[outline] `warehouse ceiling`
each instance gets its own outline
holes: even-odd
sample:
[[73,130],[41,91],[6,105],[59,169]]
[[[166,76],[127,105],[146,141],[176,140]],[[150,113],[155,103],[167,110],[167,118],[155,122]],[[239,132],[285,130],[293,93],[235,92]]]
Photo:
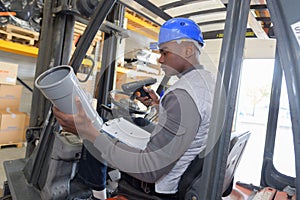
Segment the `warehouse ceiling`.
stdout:
[[[120,0],[120,2],[126,6],[125,18],[128,20],[127,25],[127,29],[137,32],[154,40],[157,40],[159,28],[164,22],[170,18],[177,17],[184,17],[191,18],[199,24],[203,33],[206,44],[205,48],[201,52],[201,63],[213,72],[216,72],[218,67],[221,50],[222,41],[225,23],[228,0],[147,0]],[[276,40],[273,39],[272,29],[272,25],[270,19],[270,15],[266,4],[266,0],[251,0],[250,7],[250,11],[248,16],[248,20],[244,53],[244,58],[274,58],[275,52]],[[126,46],[133,47],[129,49],[131,50],[138,47],[136,40],[126,42]]]
[[[215,39],[223,38],[224,27],[225,25],[228,0],[119,0],[118,2],[126,6],[125,16],[127,29],[131,30],[132,39],[127,39],[126,46],[126,52],[135,52],[143,48],[151,42],[156,41],[160,26],[168,19],[176,17],[184,17],[191,18],[199,24],[203,33],[206,43],[213,43],[206,46],[205,50],[213,63],[217,65],[220,53],[221,45],[221,41],[211,41]],[[273,37],[272,30],[272,25],[269,12],[266,4],[266,0],[251,0],[250,10],[248,20],[245,49],[245,56],[249,51],[252,58],[253,52],[257,55],[265,55],[267,51],[257,47],[263,44],[266,45],[264,41],[259,41],[259,39],[264,40]],[[0,0],[0,11],[7,13],[7,11],[14,11],[8,13],[15,13],[16,16],[12,15],[8,21],[8,16],[0,17],[0,25],[3,26],[8,23],[14,23],[22,27],[39,31],[39,25],[43,4],[43,0],[26,0],[22,1],[10,0]],[[268,40],[270,49],[273,55],[274,41]],[[256,48],[249,47],[247,41],[249,39],[251,39],[251,45]],[[69,2],[77,2],[77,0],[65,0]],[[101,1],[99,0],[91,0],[88,2]],[[82,3],[87,2],[81,0]],[[268,53],[267,57],[271,57]]]
[[[143,0],[121,0],[120,2],[132,11],[136,13],[135,15],[141,16],[145,19],[154,23],[153,27],[153,31],[148,33],[155,37],[156,37],[157,33],[155,26],[161,26],[167,19],[175,17],[186,17],[192,19],[198,23],[204,35],[204,39],[212,39],[222,37],[226,18],[226,8],[229,0],[156,0],[151,0],[147,1]],[[254,37],[264,39],[269,38],[269,29],[271,25],[269,12],[267,8],[265,0],[251,0],[250,10],[248,19],[247,36],[250,37]],[[128,24],[130,26],[135,27],[135,22],[129,19]]]
[[[142,29],[144,35],[153,39],[157,39],[157,35],[159,30],[159,26],[163,24],[168,19],[176,17],[186,17],[192,19],[198,23],[204,35],[204,39],[213,39],[222,37],[226,18],[226,8],[229,0],[118,0],[127,7],[126,17],[128,20],[129,29],[133,30]],[[270,31],[271,24],[269,12],[266,5],[266,0],[251,0],[250,13],[249,11],[247,36],[265,39],[270,37]],[[15,11],[17,17],[26,21],[35,26],[39,23],[38,19],[43,5],[41,0],[26,0],[22,1],[8,0],[0,0],[0,11]],[[3,16],[0,21],[0,25],[3,21]],[[80,1],[72,0],[76,2],[83,2],[85,1]],[[91,0],[91,2],[98,1],[96,0]],[[38,30],[37,26],[33,28]]]

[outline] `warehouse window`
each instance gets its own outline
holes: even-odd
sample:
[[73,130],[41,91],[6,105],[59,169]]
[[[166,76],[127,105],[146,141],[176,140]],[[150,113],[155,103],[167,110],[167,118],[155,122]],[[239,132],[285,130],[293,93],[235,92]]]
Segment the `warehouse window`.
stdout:
[[275,143],[274,158],[273,162],[275,167],[279,172],[289,176],[295,177],[296,176],[295,171],[295,156],[294,151],[293,134],[292,130],[290,113],[289,104],[285,80],[283,77],[282,84],[280,104],[280,105],[278,121],[276,139]]
[[[236,130],[248,130],[252,133],[246,148],[239,167],[236,174],[236,180],[239,180],[243,182],[252,183],[256,185],[260,185],[260,180],[264,147],[265,141],[269,108],[272,82],[274,63],[274,59],[245,59],[242,66],[236,118]],[[295,158],[292,133],[288,99],[286,86],[284,78],[283,78],[277,129],[273,162],[275,167],[280,173],[291,176],[295,176]]]

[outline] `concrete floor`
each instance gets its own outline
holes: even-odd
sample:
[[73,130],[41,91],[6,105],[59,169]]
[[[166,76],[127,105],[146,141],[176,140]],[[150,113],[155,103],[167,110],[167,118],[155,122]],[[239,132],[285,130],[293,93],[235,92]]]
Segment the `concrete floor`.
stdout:
[[3,162],[7,160],[13,160],[21,158],[24,158],[25,156],[26,147],[23,144],[23,147],[19,148],[18,148],[15,146],[7,146],[1,147],[0,152],[0,189],[3,189],[3,182],[7,180],[6,178],[5,171],[3,166]]

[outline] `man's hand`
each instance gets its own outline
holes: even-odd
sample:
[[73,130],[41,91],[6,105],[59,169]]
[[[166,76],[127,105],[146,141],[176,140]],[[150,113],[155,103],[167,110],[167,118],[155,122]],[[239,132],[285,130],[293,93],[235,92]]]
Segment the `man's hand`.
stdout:
[[155,92],[155,91],[144,86],[143,88],[145,92],[149,94],[150,98],[147,96],[141,97],[138,93],[136,99],[137,99],[142,102],[145,106],[149,107],[150,106],[157,106],[159,104],[159,100],[160,100],[158,96]]
[[76,98],[75,102],[77,107],[78,112],[75,114],[68,114],[61,112],[58,108],[54,107],[53,108],[53,113],[55,116],[58,122],[62,127],[65,131],[73,133],[78,135],[83,139],[87,139],[93,142],[100,133],[94,127],[91,121],[87,116],[85,112],[79,99],[80,98]]

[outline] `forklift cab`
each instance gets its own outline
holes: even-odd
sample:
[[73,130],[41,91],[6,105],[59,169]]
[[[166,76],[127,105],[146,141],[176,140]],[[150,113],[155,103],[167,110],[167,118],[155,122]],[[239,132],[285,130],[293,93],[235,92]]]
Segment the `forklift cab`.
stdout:
[[[102,59],[97,88],[97,111],[100,116],[109,116],[110,106],[109,94],[113,90],[117,48],[120,39],[126,37],[126,31],[122,27],[124,7],[133,9],[132,4],[144,8],[136,11],[155,22],[148,12],[159,17],[159,21],[164,21],[172,17],[163,10],[168,8],[155,6],[155,1],[123,1],[111,0],[95,2],[96,1],[57,1],[45,0],[43,6],[43,17],[36,71],[36,77],[49,68],[60,65],[67,64],[73,67],[76,74],[94,37],[99,29],[103,32],[104,37]],[[221,199],[225,191],[230,192],[234,172],[249,137],[249,132],[231,138],[240,73],[248,14],[250,7],[250,1],[239,1],[229,0],[226,8],[227,12],[223,40],[218,69],[218,76],[214,100],[212,122],[222,128],[210,128],[208,140],[213,146],[204,158],[198,156],[184,175],[180,184],[180,196],[184,199]],[[74,184],[71,188],[70,182],[76,171],[76,164],[80,157],[81,144],[77,138],[67,133],[61,134],[51,111],[51,104],[35,89],[33,93],[32,105],[41,105],[32,107],[30,123],[31,128],[27,132],[27,141],[26,158],[5,162],[4,165],[8,180],[5,186],[4,195],[11,195],[12,199],[22,200],[33,199],[72,199],[77,192],[82,192]],[[273,76],[281,79],[283,71],[286,76],[293,129],[294,145],[300,142],[299,127],[300,106],[299,43],[299,26],[300,16],[297,11],[299,7],[299,1],[293,0],[290,4],[286,5],[282,2],[267,1],[276,36],[281,39],[277,41],[276,57],[277,63]],[[300,179],[297,173],[295,178],[279,174],[272,167],[272,159],[276,134],[276,127],[280,94],[278,80],[274,78],[272,90],[267,132],[261,185],[273,187],[280,190],[286,185],[290,185],[296,188],[297,196],[300,196]],[[87,27],[77,43],[77,47],[71,56],[72,31],[76,20],[80,20],[86,23]],[[300,145],[295,145],[295,164],[296,172],[300,172]],[[168,79],[164,78],[157,90],[159,95]],[[77,11],[71,9],[77,7]],[[190,181],[190,185],[184,184]]]

